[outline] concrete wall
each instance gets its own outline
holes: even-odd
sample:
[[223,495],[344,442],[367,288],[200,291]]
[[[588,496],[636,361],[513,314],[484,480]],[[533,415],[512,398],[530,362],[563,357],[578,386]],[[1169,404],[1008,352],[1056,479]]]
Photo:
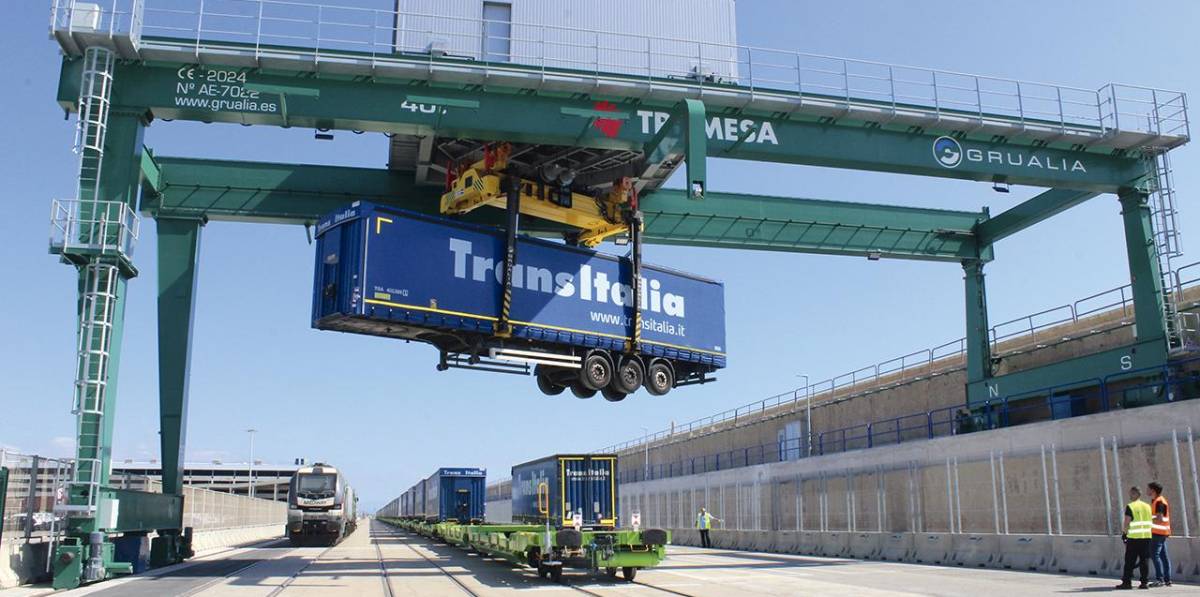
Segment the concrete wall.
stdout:
[[[934,362],[930,373],[911,371],[882,376],[878,379],[815,397],[812,412],[814,437],[821,433],[965,404],[966,377],[961,358],[957,356]],[[778,460],[777,433],[789,422],[799,422],[804,430],[805,408],[801,401],[671,436],[650,445],[650,465],[687,462],[691,459],[721,453],[762,448],[767,461]],[[1132,320],[1119,309],[1070,324],[1048,328],[1034,335],[1013,339],[1001,344],[998,374],[1051,363],[1116,347],[1132,341]],[[620,452],[622,470],[641,470],[645,458],[644,446],[636,445]],[[827,451],[841,451],[841,437],[827,434]],[[927,436],[924,427],[900,432],[905,440]],[[947,433],[953,416],[952,412],[941,413],[939,431]],[[852,449],[867,447],[864,439],[847,442]],[[916,418],[901,422],[901,426],[921,426]],[[885,423],[877,426],[876,432],[895,428]],[[750,462],[758,462],[756,454],[751,454]]]
[[621,485],[621,521],[627,524],[631,513],[640,511],[644,525],[673,529],[677,543],[697,543],[692,530],[694,513],[703,505],[722,520],[713,534],[718,546],[814,554],[1112,575],[1118,555],[1120,512],[1127,486],[1160,480],[1173,504],[1174,548],[1181,578],[1200,579],[1193,554],[1200,554],[1195,536],[1200,535],[1200,481],[1195,473],[1196,447],[1189,434],[1200,427],[1200,402],[1180,402],[865,450]]

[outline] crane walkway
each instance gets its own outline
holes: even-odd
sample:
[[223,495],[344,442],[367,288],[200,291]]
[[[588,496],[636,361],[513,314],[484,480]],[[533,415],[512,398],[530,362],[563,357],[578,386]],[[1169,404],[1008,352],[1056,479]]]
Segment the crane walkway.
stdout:
[[[999,570],[937,566],[673,546],[664,565],[642,571],[635,584],[570,570],[559,585],[538,578],[534,571],[459,550],[371,521],[335,547],[291,547],[282,541],[202,555],[180,566],[64,592],[45,593],[64,596],[156,597],[170,595],[210,597],[338,596],[369,597],[422,596],[501,596],[533,591],[548,596],[663,596],[706,597],[821,594],[826,596],[983,595],[1003,592],[1027,596],[1106,591],[1116,583],[1113,579]],[[1200,595],[1199,587],[1176,585],[1171,594]],[[39,593],[21,589],[22,595]]]

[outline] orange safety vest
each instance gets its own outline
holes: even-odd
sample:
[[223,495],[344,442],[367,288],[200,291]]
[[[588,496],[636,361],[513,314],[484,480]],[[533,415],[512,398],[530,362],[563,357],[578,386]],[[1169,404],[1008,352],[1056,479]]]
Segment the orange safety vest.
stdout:
[[1171,536],[1171,528],[1169,515],[1170,508],[1166,498],[1161,495],[1154,499],[1151,506],[1152,512],[1152,516],[1157,515],[1158,507],[1160,503],[1164,506],[1166,512],[1162,517],[1161,524],[1156,522],[1152,522],[1152,535]]

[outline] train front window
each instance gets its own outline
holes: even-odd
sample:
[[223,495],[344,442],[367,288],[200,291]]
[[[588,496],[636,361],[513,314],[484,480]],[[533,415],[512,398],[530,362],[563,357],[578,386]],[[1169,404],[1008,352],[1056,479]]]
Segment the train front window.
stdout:
[[305,494],[331,494],[335,492],[336,479],[336,475],[330,474],[303,474],[299,476],[297,489],[298,493]]

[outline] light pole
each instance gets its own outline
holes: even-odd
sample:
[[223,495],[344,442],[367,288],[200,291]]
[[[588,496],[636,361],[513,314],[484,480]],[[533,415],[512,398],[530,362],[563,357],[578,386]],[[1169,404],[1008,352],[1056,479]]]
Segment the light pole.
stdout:
[[249,434],[250,441],[249,450],[248,475],[248,497],[254,497],[254,481],[253,477],[254,457],[254,434],[259,430],[252,428],[250,428],[245,431]]
[[812,448],[812,432],[811,389],[808,374],[798,374],[796,377],[803,378],[806,401],[806,457],[811,456]]
[[644,480],[649,481],[649,452],[648,427],[642,427],[644,434]]

